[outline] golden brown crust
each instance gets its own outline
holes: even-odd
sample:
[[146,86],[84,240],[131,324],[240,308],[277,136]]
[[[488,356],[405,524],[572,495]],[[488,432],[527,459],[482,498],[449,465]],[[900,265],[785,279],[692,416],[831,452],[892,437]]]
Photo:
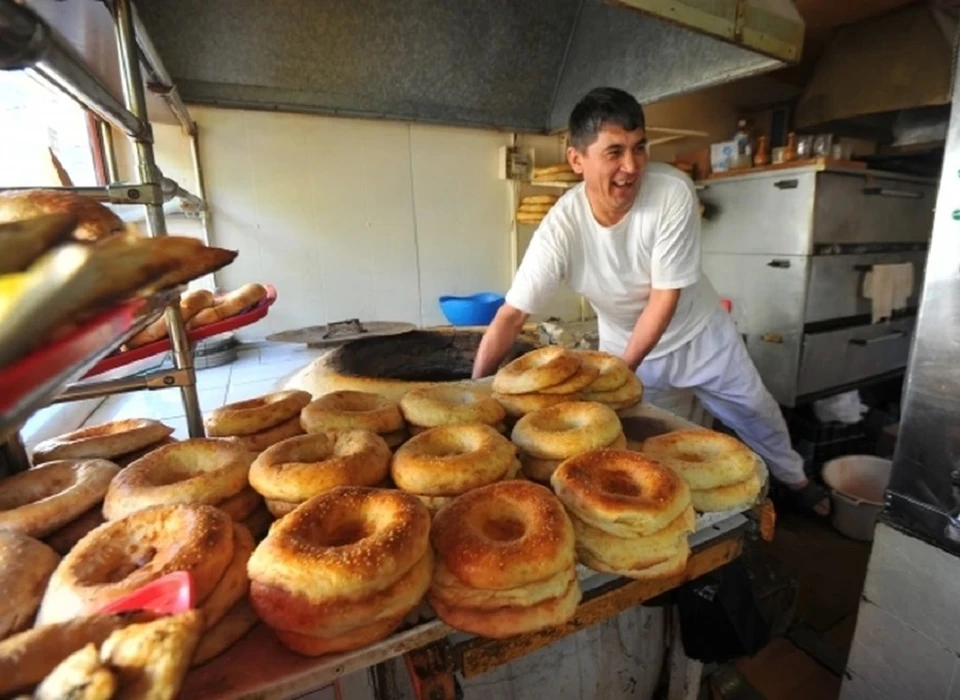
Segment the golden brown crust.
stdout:
[[139,511],[123,519],[106,523],[85,536],[63,559],[51,578],[38,613],[38,624],[47,624],[94,613],[113,601],[166,574],[176,571],[187,571],[193,574],[196,600],[202,602],[210,595],[233,556],[233,523],[226,514],[212,506],[200,505],[155,506]]
[[583,390],[595,380],[599,374],[598,368],[594,365],[582,362],[576,373],[559,384],[541,389],[540,393],[551,395],[557,394],[562,395],[573,395]]
[[41,442],[33,450],[33,460],[35,464],[41,464],[49,461],[71,459],[107,459],[137,451],[160,442],[171,435],[175,430],[158,421],[147,419],[132,419],[111,422],[79,429]]
[[276,392],[259,397],[226,405],[211,412],[204,421],[209,437],[247,436],[262,432],[286,422],[299,415],[301,411],[310,401],[310,396],[307,392],[290,390]]
[[741,482],[706,490],[697,490],[691,489],[691,498],[694,508],[701,512],[720,512],[730,510],[742,510],[754,505],[762,488],[762,482],[755,470],[751,477]]
[[494,426],[504,420],[505,414],[503,407],[487,394],[461,385],[440,385],[415,389],[404,395],[400,402],[400,408],[406,421],[422,428],[434,427],[443,425],[481,423]]
[[0,530],[14,530],[34,537],[41,538],[57,530],[80,516],[103,499],[110,482],[120,470],[114,463],[100,459],[70,460],[52,462],[15,474],[0,481]]
[[432,594],[428,596],[431,605],[440,619],[456,629],[490,638],[504,638],[562,624],[573,618],[582,596],[576,577],[561,596],[528,606],[505,606],[494,610],[452,606]]
[[427,508],[414,497],[403,492],[356,487],[340,487],[311,498],[274,524],[266,538],[257,547],[247,566],[251,582],[288,587],[302,592],[317,600],[349,596],[359,596],[381,590],[410,569],[423,555],[428,545],[430,517]]
[[217,508],[223,511],[236,522],[241,522],[252,514],[257,508],[263,504],[263,499],[255,490],[246,485],[239,493],[215,504]]
[[519,459],[522,465],[524,475],[530,479],[546,486],[550,486],[550,480],[553,474],[564,460],[559,460],[536,458],[521,452],[519,455]]
[[248,283],[235,290],[215,299],[212,303],[197,313],[187,325],[191,329],[206,325],[232,317],[257,304],[267,296],[267,289],[259,283]]
[[500,369],[494,377],[492,389],[495,393],[511,395],[534,393],[539,392],[548,387],[555,386],[567,380],[579,370],[581,363],[576,354],[559,346],[548,346],[528,352]]
[[44,542],[61,555],[66,554],[88,533],[105,522],[102,513],[102,503],[98,503],[74,520],[48,535],[44,538]]
[[649,438],[643,442],[641,451],[650,458],[676,471],[689,485],[692,489],[703,490],[735,484],[750,478],[756,471],[754,454],[749,448],[732,436],[704,429],[679,430]]
[[250,604],[248,598],[241,598],[218,623],[204,633],[200,640],[191,662],[191,666],[198,666],[223,653],[246,635],[257,623],[259,619]]
[[365,430],[347,430],[325,433],[319,433],[290,438],[274,445],[260,454],[252,464],[249,475],[250,485],[269,500],[299,503],[338,486],[375,486],[388,475],[391,455],[386,443],[378,434]]
[[158,442],[136,451],[124,454],[110,459],[122,469],[125,468],[137,460],[145,456],[154,450],[180,441],[170,436]]
[[216,586],[208,597],[198,608],[204,614],[204,629],[209,631],[238,601],[246,596],[249,588],[249,580],[246,569],[247,563],[255,545],[252,534],[242,525],[234,523],[233,528],[234,556]]
[[690,552],[689,546],[684,539],[675,554],[666,560],[642,569],[632,570],[624,570],[613,567],[589,552],[585,551],[578,552],[581,562],[586,566],[598,572],[611,573],[633,579],[650,580],[669,578],[680,575],[685,571]]
[[491,426],[482,424],[461,424],[437,427],[416,435],[395,452],[391,468],[391,475],[397,487],[410,493],[433,496],[454,496],[502,479],[516,459],[516,448]]
[[578,399],[580,394],[566,395],[555,395],[535,393],[510,395],[495,393],[491,396],[504,408],[508,418],[520,418],[529,413],[540,410],[562,403]]
[[629,373],[627,380],[621,387],[610,391],[585,391],[581,393],[584,400],[605,404],[619,410],[635,405],[642,400],[643,392],[642,383],[637,375]]
[[241,492],[247,485],[247,476],[253,455],[248,451],[221,440],[199,438],[182,441],[159,448],[133,463],[114,477],[104,499],[103,514],[109,520],[116,520],[148,507],[181,503],[215,505]]
[[406,429],[385,433],[380,435],[384,440],[389,448],[393,450],[405,443],[410,438],[410,432]]
[[660,530],[682,513],[690,504],[689,489],[680,477],[669,469],[633,451],[603,449],[590,451],[564,461],[551,478],[551,484],[558,497],[567,508],[588,524],[615,535],[623,536],[650,535]]
[[281,518],[290,513],[303,503],[303,501],[295,502],[282,501],[273,499],[265,499],[265,504],[267,509],[272,516],[278,519]]
[[[550,486],[550,481],[553,474],[564,460],[560,459],[546,459],[535,457],[520,452],[520,460],[523,466],[523,472],[529,478],[545,485]],[[626,449],[627,445],[626,439],[622,431],[611,444],[605,447],[607,449]]]
[[606,406],[596,403],[578,401],[563,403],[525,415],[515,425],[510,439],[526,454],[544,459],[565,459],[589,450],[601,448],[611,444],[623,430],[616,414]]
[[70,655],[48,674],[33,692],[32,700],[112,700],[117,690],[117,680],[113,672],[101,662],[96,645],[88,644],[86,646]]
[[41,599],[48,580],[59,562],[60,558],[55,551],[43,543],[20,533],[9,531],[0,531],[0,596],[0,640],[21,631],[30,625]]
[[687,535],[695,530],[696,518],[692,505],[665,527],[651,535],[635,537],[618,537],[588,524],[572,513],[571,518],[575,531],[578,556],[585,552],[594,558],[600,560],[613,569],[627,571],[644,569],[675,557],[678,551],[687,540]]
[[191,610],[179,614],[163,617],[150,622],[130,625],[111,634],[104,642],[100,650],[101,661],[116,673],[119,683],[119,690],[114,700],[175,700],[178,696],[180,687],[187,672],[203,631],[203,616],[199,611]]
[[[197,289],[185,293],[181,296],[179,304],[182,319],[185,323],[189,321],[206,308],[213,306],[214,302],[214,296],[210,291],[203,289]],[[134,348],[160,340],[168,336],[168,331],[165,314],[156,320],[130,339],[126,344],[128,348]]]
[[75,217],[76,221],[73,238],[83,241],[94,241],[126,230],[126,224],[111,210],[92,199],[70,192],[38,189],[0,192],[0,222],[13,222],[48,214],[67,214]]
[[459,497],[436,514],[431,532],[431,538],[440,563],[468,586],[493,590],[516,588],[543,580],[574,565],[573,527],[561,504],[547,488],[526,481],[509,480],[476,489]]
[[596,368],[598,372],[596,379],[582,390],[585,392],[602,393],[614,391],[623,387],[634,373],[630,371],[629,366],[620,358],[608,353],[600,351],[583,350],[578,352],[582,363]]
[[277,586],[251,583],[250,600],[259,617],[271,628],[313,636],[333,636],[383,620],[405,615],[420,603],[430,586],[434,568],[434,556],[429,547],[418,562],[395,582],[383,590],[359,597],[348,596],[325,599],[314,599],[300,592]]
[[130,623],[127,617],[116,615],[96,615],[59,623],[35,627],[0,641],[0,696],[29,689],[41,681],[66,657],[88,644],[99,645],[115,631]]
[[249,435],[224,437],[219,439],[242,448],[251,452],[257,454],[278,443],[304,434],[298,414],[290,419],[276,426],[254,434]]
[[320,397],[306,405],[301,414],[301,423],[306,433],[317,433],[335,430],[363,429],[380,434],[390,433],[401,430],[406,426],[398,404],[377,394],[355,391],[336,391]]
[[562,596],[577,578],[575,567],[569,567],[544,580],[516,588],[493,591],[469,587],[443,566],[437,566],[430,589],[430,598],[439,600],[450,606],[463,607],[480,610],[494,610],[504,607],[530,606]]
[[321,636],[311,636],[280,630],[273,630],[279,641],[290,650],[305,656],[319,656],[355,650],[369,645],[386,638],[403,624],[403,615],[395,618],[380,621],[334,636],[325,637]]

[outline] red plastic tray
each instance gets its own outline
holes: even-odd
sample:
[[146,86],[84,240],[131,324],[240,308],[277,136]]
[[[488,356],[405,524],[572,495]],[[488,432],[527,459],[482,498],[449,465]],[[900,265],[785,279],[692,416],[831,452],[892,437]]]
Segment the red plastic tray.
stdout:
[[0,369],[0,413],[4,422],[14,420],[14,415],[29,410],[34,410],[46,401],[51,393],[57,391],[70,381],[93,359],[119,344],[131,330],[155,305],[155,301],[141,298],[128,301],[109,309],[85,322],[72,332],[53,342],[42,346],[10,364]]
[[[224,333],[252,324],[266,316],[269,308],[276,301],[277,292],[273,285],[264,285],[267,291],[266,297],[253,307],[242,313],[224,320],[196,328],[188,331],[188,338],[193,342]],[[84,377],[91,377],[170,350],[173,347],[169,338],[165,338],[130,350],[117,352],[108,356],[96,364]]]

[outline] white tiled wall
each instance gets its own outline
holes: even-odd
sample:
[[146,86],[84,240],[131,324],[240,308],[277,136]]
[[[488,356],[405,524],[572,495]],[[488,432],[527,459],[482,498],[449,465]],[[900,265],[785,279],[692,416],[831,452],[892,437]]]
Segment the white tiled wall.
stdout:
[[[445,323],[436,300],[443,293],[505,292],[511,278],[509,184],[497,178],[497,150],[510,139],[504,133],[392,122],[192,107],[191,112],[200,129],[201,156],[209,201],[212,206],[212,243],[241,251],[237,260],[217,276],[219,285],[228,289],[253,280],[273,283],[279,290],[278,302],[265,320],[238,334],[244,339],[261,338],[270,332],[349,318],[408,321],[427,325]],[[171,138],[159,127],[157,149],[161,167],[177,172],[189,183],[189,153],[183,139]]]
[[960,577],[960,559],[880,523],[877,528],[846,675],[840,696],[841,700],[960,700]]

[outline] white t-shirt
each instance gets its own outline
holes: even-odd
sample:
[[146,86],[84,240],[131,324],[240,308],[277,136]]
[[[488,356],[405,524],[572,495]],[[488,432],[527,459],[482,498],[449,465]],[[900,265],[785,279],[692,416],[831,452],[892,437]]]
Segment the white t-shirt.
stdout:
[[719,297],[700,269],[700,220],[695,189],[691,180],[677,169],[662,163],[648,164],[636,200],[629,213],[613,227],[603,227],[594,219],[582,183],[569,191],[550,209],[533,237],[506,297],[507,304],[532,315],[537,314],[562,282],[586,298],[597,312],[601,349],[622,357],[640,314],[647,304],[651,289],[682,289],[675,315],[649,358],[664,356],[691,340],[706,324],[719,305]]

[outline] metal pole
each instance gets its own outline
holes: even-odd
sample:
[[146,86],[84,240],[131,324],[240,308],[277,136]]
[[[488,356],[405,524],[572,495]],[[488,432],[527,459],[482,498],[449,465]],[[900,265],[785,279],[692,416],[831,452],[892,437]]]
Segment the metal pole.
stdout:
[[[121,74],[127,106],[134,115],[142,119],[148,127],[145,96],[139,65],[133,21],[133,9],[130,0],[115,0],[116,33]],[[204,428],[196,390],[192,352],[177,301],[164,312],[173,349],[173,357],[176,368],[189,371],[191,385],[179,387],[186,415],[188,430],[191,437],[204,437]],[[160,184],[160,174],[156,165],[152,141],[135,139],[137,165],[142,182]],[[149,236],[163,236],[167,233],[162,203],[146,205],[146,227]]]
[[98,120],[98,127],[105,163],[106,172],[108,184],[114,184],[119,182],[118,166],[111,127],[108,123],[102,120]]
[[0,0],[0,69],[30,69],[108,122],[115,125],[133,138],[151,139],[145,118],[131,113],[89,69],[81,55],[33,11],[12,0]]
[[196,127],[190,116],[188,111],[180,96],[177,88],[169,73],[166,69],[160,56],[141,21],[135,5],[132,10],[135,37],[147,68],[150,73],[155,85],[151,85],[151,89],[161,95],[179,121],[185,134],[192,135],[195,131]]
[[191,153],[195,177],[195,185],[197,189],[197,194],[201,201],[201,208],[200,212],[203,234],[204,243],[210,245],[210,236],[209,225],[210,211],[207,202],[205,184],[200,156],[199,141],[199,129],[195,124],[194,132],[190,135]]

